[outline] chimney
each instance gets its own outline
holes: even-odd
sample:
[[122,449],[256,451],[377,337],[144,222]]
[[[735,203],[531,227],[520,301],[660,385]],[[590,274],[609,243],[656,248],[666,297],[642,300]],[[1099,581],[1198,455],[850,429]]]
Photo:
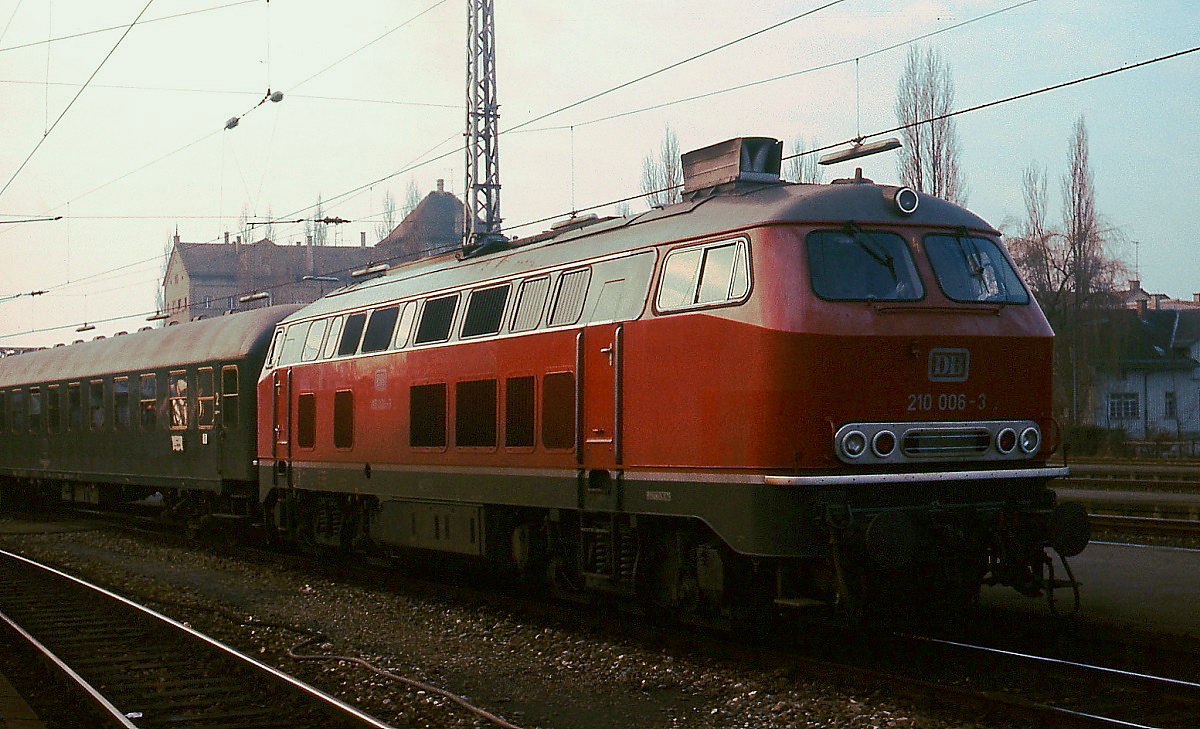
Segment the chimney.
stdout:
[[444,179],[438,179],[437,182],[437,191],[440,192],[444,192]]
[[365,231],[360,231],[360,247],[367,247],[366,235],[367,235]]
[[1193,302],[1195,303],[1200,304],[1200,292],[1194,292],[1193,295]]
[[1135,293],[1140,291],[1140,280],[1136,279],[1129,279],[1129,288],[1130,292]]
[[176,232],[173,237],[173,242],[175,246],[179,246],[180,242],[180,237],[178,233],[179,232]]
[[308,272],[308,275],[316,275],[313,245],[313,236],[309,235],[307,238],[307,244],[305,248],[305,266]]

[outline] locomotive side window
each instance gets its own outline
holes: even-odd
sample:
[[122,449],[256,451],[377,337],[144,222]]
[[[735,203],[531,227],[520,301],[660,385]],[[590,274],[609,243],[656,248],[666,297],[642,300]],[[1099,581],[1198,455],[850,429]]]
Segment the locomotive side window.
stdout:
[[239,424],[239,379],[237,365],[229,365],[222,368],[222,402],[221,406],[223,423],[226,428],[237,428]]
[[40,388],[36,387],[31,387],[29,393],[29,415],[28,419],[29,427],[31,433],[40,433],[42,428],[42,394]]
[[25,393],[19,389],[14,389],[11,394],[12,427],[13,433],[24,433],[26,426],[26,402]]
[[363,340],[362,347],[362,353],[368,353],[386,350],[390,345],[399,313],[399,306],[391,306],[384,308],[377,309],[372,312]]
[[580,269],[572,271],[567,271],[560,275],[556,293],[549,317],[548,326],[556,326],[574,324],[580,317],[586,297],[590,275],[590,269]]
[[47,392],[46,409],[47,413],[48,429],[51,434],[58,434],[61,430],[61,387],[58,385],[50,385]]
[[266,367],[270,367],[275,364],[281,351],[284,332],[283,328],[279,327],[275,332],[266,362]]
[[345,315],[339,315],[331,320],[329,327],[329,331],[326,337],[324,347],[321,354],[321,359],[327,359],[333,356],[339,343],[341,334],[345,319]]
[[822,299],[838,301],[916,301],[924,297],[924,290],[905,239],[893,233],[865,231],[853,224],[848,224],[845,229],[838,231],[814,231],[807,236],[806,243],[811,284],[814,292]]
[[351,355],[357,352],[364,328],[367,316],[367,312],[360,312],[348,316],[336,352],[337,356]]
[[282,365],[291,364],[300,361],[302,352],[310,329],[311,322],[301,322],[288,327],[283,343],[281,352],[278,357],[277,364]]
[[417,308],[417,303],[411,301],[404,304],[396,330],[393,346],[395,348],[403,348],[408,343],[408,339],[412,328],[412,324]]
[[925,238],[925,248],[940,286],[947,297],[958,302],[992,302],[1012,304],[1028,304],[1029,298],[1016,273],[996,242],[988,238],[944,235],[930,235]]
[[197,422],[199,427],[203,429],[213,428],[215,421],[215,396],[213,367],[198,368],[197,375],[197,399],[198,413]]
[[300,360],[306,362],[315,360],[320,355],[322,346],[329,324],[329,319],[324,319],[313,322],[310,327],[302,349]]
[[297,406],[297,447],[309,449],[315,448],[316,434],[316,408],[315,393],[306,393],[298,395]]
[[461,447],[484,447],[495,448],[497,440],[497,381],[492,379],[455,383],[455,445]]
[[448,341],[458,298],[457,293],[452,295],[426,300],[421,316],[414,341],[415,345]]
[[550,280],[548,275],[524,281],[519,289],[514,307],[515,313],[509,330],[515,332],[526,331],[536,328],[540,321],[545,302],[549,289]]
[[446,444],[446,386],[443,382],[437,384],[415,385],[410,388],[410,447],[443,448]]
[[511,448],[532,448],[534,444],[535,390],[535,378],[531,376],[507,378],[505,388],[505,446]]
[[93,430],[103,430],[106,425],[106,412],[104,400],[104,384],[103,380],[94,380],[89,383],[89,416],[90,428]]
[[115,377],[113,383],[114,424],[119,431],[128,429],[130,422],[129,395],[129,382],[128,377]]
[[157,402],[156,375],[151,373],[139,375],[139,419],[143,429],[153,430],[157,423]]
[[68,386],[68,429],[75,432],[81,431],[82,427],[82,408],[81,383],[70,383]]
[[464,338],[493,334],[499,332],[504,311],[510,289],[509,284],[472,291],[469,297],[461,335]]
[[574,447],[576,438],[575,376],[572,371],[546,374],[543,379],[542,422],[542,444],[549,449],[569,449]]
[[186,373],[182,371],[172,371],[168,377],[168,408],[170,420],[170,429],[175,430],[187,429],[189,424],[188,383]]
[[678,310],[697,306],[721,304],[742,299],[748,294],[750,279],[746,240],[738,240],[672,251],[665,260],[662,278],[658,291],[657,308],[661,311]]
[[353,395],[352,391],[335,391],[334,400],[334,447],[342,449],[348,449],[353,447],[354,435],[354,418]]

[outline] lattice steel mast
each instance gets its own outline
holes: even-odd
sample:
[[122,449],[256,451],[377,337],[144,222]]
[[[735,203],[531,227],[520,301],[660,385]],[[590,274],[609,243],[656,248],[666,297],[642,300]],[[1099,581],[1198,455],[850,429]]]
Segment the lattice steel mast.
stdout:
[[465,191],[463,252],[466,256],[487,245],[506,240],[501,232],[498,136],[498,108],[496,88],[495,43],[493,0],[468,0],[467,93]]

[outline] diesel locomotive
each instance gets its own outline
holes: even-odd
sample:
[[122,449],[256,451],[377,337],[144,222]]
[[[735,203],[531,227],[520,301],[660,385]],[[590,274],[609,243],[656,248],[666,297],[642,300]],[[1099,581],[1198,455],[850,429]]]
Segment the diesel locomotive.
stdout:
[[1081,553],[1089,540],[1086,514],[1074,504],[1059,504],[1049,484],[1066,469],[1048,464],[1059,438],[1051,408],[1052,331],[991,226],[963,208],[921,193],[856,177],[821,186],[780,181],[781,143],[743,137],[686,154],[683,201],[624,218],[580,217],[472,255],[446,254],[373,272],[307,306],[269,309],[0,359],[0,475],[6,497],[42,490],[67,501],[121,501],[162,493],[167,508],[193,518],[253,520],[289,542],[415,558],[471,557],[506,575],[576,594],[599,595],[692,620],[729,624],[755,612],[833,605],[849,613],[908,605],[968,606],[986,583],[1041,596],[1072,582],[1054,578],[1053,561]]

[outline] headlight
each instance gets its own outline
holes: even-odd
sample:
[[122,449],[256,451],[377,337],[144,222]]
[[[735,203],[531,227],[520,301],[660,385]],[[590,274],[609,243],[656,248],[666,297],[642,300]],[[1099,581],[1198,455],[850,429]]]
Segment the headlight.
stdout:
[[998,451],[1002,454],[1007,455],[1011,453],[1017,446],[1018,437],[1014,429],[1010,428],[1005,428],[996,435],[996,446]]
[[1025,453],[1031,455],[1037,452],[1041,443],[1040,431],[1035,427],[1028,427],[1022,431],[1019,441],[1020,448]]
[[842,439],[841,446],[843,453],[849,458],[856,459],[863,455],[867,447],[867,439],[863,432],[856,430],[852,430],[844,435]]
[[885,430],[881,430],[875,434],[872,440],[872,450],[875,455],[880,458],[886,458],[894,451],[897,443],[895,435],[891,431]]

